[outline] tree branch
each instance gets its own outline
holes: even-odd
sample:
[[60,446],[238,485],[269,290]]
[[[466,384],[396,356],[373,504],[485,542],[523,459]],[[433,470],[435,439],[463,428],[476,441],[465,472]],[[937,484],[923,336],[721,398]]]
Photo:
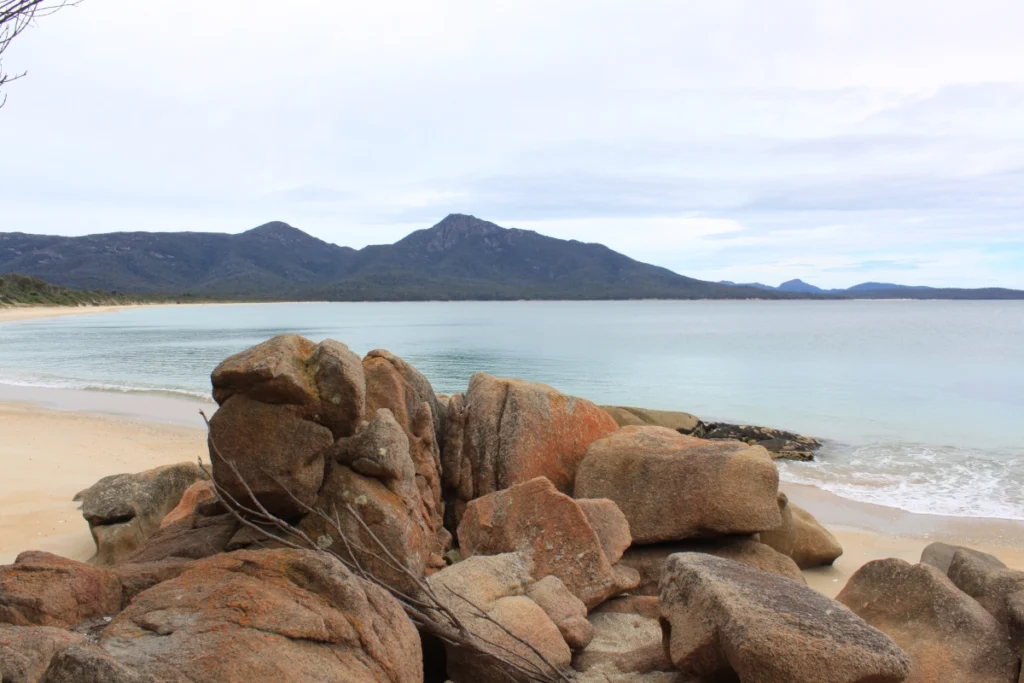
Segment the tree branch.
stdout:
[[[78,5],[82,0],[0,0],[0,87],[25,76],[27,72],[23,72],[12,75],[3,71],[2,66],[2,56],[15,38],[32,25],[36,18],[48,16],[66,7]],[[6,102],[6,93],[0,103],[0,109]]]

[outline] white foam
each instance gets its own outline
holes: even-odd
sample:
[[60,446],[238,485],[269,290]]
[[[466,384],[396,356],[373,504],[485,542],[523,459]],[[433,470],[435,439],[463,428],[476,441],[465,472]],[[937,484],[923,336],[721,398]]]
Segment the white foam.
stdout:
[[1024,475],[1024,450],[1016,449],[973,450],[951,447],[901,443],[877,443],[858,447],[831,445],[823,449],[814,463],[779,462],[781,478],[792,483],[809,484],[851,500],[888,506],[915,513],[977,518],[1024,520],[1024,495],[1018,483]]
[[109,392],[114,393],[128,393],[165,394],[209,401],[210,393],[167,387],[138,386],[62,378],[35,376],[37,377],[7,375],[0,373],[0,383],[12,386]]

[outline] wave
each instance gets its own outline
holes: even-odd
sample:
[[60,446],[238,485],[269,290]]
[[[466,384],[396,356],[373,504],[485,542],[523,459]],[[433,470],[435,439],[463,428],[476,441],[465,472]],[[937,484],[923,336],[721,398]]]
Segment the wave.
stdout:
[[179,398],[185,398],[209,402],[211,398],[209,390],[205,392],[176,388],[120,384],[83,380],[33,377],[31,378],[0,375],[0,384],[11,386],[54,389],[64,389],[129,394],[145,394],[169,396]]
[[1024,477],[1024,449],[969,449],[911,443],[885,442],[858,446],[831,444],[822,449],[816,461],[807,463],[778,461],[781,479],[793,483],[811,485],[851,500],[897,508],[913,513],[972,518],[1024,520],[1024,494],[1017,483]]

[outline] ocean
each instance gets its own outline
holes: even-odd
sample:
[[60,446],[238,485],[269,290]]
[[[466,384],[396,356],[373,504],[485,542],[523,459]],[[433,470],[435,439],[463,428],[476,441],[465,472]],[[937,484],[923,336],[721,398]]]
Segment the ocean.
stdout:
[[209,373],[222,358],[279,333],[296,332],[317,340],[331,336],[361,354],[385,347],[418,367],[441,393],[461,392],[476,371],[544,382],[560,390],[602,403],[688,411],[702,418],[786,428],[825,440],[816,463],[779,463],[783,479],[816,486],[847,498],[921,513],[1024,520],[1024,302],[874,301],[799,302],[695,301],[590,302],[321,303],[162,307],[0,324],[0,383],[129,392],[158,392],[196,398],[209,396]]

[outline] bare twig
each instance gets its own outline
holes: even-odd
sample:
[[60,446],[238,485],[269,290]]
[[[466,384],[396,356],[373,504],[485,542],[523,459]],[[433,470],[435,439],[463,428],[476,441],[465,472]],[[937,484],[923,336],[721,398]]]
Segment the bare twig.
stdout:
[[[15,38],[32,25],[36,18],[48,16],[65,7],[78,5],[82,0],[0,0],[0,58]],[[24,76],[25,72],[14,74],[5,73],[0,63],[0,87]],[[6,94],[0,102],[0,108],[6,101]]]
[[[353,540],[345,530],[336,508],[331,515],[302,501],[280,481],[268,473],[262,472],[308,515],[314,515],[328,526],[344,544],[344,555],[321,546],[300,529],[270,512],[259,500],[233,460],[226,457],[215,442],[209,418],[200,410],[208,430],[208,443],[214,463],[222,463],[236,479],[250,502],[243,504],[219,482],[212,466],[209,472],[215,495],[240,524],[269,540],[293,549],[303,549],[332,556],[359,577],[389,592],[402,606],[407,615],[422,632],[478,658],[496,674],[510,681],[528,680],[537,683],[573,683],[571,676],[553,663],[533,645],[498,622],[472,601],[445,585],[446,590],[471,608],[471,616],[491,624],[534,654],[536,661],[482,635],[467,626],[457,612],[439,598],[429,583],[406,566],[382,541],[351,505],[345,505],[344,512],[351,516],[375,549],[367,548]],[[359,553],[372,557],[389,569],[403,575],[415,589],[415,596],[390,585],[364,567],[359,558]]]

